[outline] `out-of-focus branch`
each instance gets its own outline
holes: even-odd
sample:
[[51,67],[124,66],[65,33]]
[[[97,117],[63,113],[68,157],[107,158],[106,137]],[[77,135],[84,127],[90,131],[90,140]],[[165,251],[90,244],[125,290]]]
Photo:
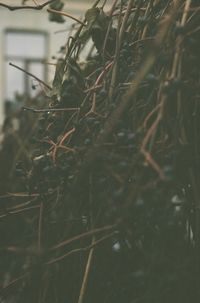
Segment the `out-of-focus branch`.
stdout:
[[50,0],[40,5],[33,6],[31,5],[14,6],[13,6],[2,3],[0,3],[0,6],[4,7],[10,10],[11,11],[23,9],[29,9],[40,10],[49,4],[55,1],[56,0]]

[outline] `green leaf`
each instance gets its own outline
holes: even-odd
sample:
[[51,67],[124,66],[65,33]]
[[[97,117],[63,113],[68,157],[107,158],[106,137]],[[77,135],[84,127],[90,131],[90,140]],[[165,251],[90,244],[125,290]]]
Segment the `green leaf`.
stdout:
[[85,14],[85,17],[87,24],[88,27],[92,26],[92,25],[96,20],[100,12],[100,9],[96,7],[94,8],[88,9]]
[[109,21],[109,17],[104,13],[103,9],[95,8],[91,8],[86,12],[85,17],[87,23],[80,37],[81,42],[84,43],[91,37],[93,39],[95,46],[98,50],[100,49],[100,45],[102,45],[104,37],[106,33]]
[[89,38],[91,34],[91,30],[93,26],[99,15],[100,11],[100,9],[95,7],[96,8],[92,8],[86,11],[85,16],[86,23],[87,23],[85,27],[80,36],[80,39],[82,43],[86,42]]
[[61,87],[62,85],[64,75],[65,67],[65,61],[62,59],[58,59],[58,61],[56,67],[55,73],[53,81],[53,89],[51,93],[52,97],[54,95],[58,95]]
[[[64,20],[63,16],[60,15],[55,13],[49,13],[49,21],[60,23],[64,23],[65,22],[65,18]],[[57,1],[52,2],[49,7],[52,9],[59,11],[61,11],[64,6],[64,4],[61,0],[57,0]]]

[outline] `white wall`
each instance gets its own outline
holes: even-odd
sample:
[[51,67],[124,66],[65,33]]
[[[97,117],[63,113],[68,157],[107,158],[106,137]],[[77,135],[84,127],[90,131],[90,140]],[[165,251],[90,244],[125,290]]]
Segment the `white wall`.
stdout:
[[[5,89],[5,78],[4,80],[5,67],[4,63],[5,59],[4,45],[5,31],[7,29],[16,29],[37,30],[44,31],[48,32],[49,38],[49,50],[48,54],[49,62],[52,55],[56,55],[61,46],[65,44],[67,40],[68,32],[67,30],[74,21],[66,17],[66,23],[59,24],[54,22],[48,22],[48,14],[45,7],[43,10],[22,10],[10,11],[6,8],[0,7],[0,29],[1,27],[0,36],[0,101],[0,125],[2,124],[3,120],[4,105]],[[83,16],[85,12],[91,5],[95,1],[91,0],[87,0],[83,1],[77,0],[68,0],[65,5],[64,10],[73,15],[77,17]],[[2,3],[16,5],[21,3],[21,0],[18,1],[14,0],[2,0]],[[49,79],[53,77],[54,67],[49,68],[50,71],[48,75]],[[38,3],[42,3],[46,1],[43,0],[38,0]],[[33,1],[29,0],[28,4],[33,4]],[[63,31],[56,34],[54,33],[58,31]]]

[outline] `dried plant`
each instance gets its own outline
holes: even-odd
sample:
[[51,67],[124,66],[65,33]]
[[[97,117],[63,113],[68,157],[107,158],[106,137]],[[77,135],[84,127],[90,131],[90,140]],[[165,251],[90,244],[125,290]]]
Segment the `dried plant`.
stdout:
[[[5,171],[10,165],[7,193],[2,188],[0,222],[4,235],[1,246],[2,288],[0,294],[3,302],[33,302],[107,302],[111,303],[124,302],[128,303],[141,302],[149,303],[166,302],[198,302],[200,296],[198,284],[200,271],[200,200],[199,183],[200,179],[199,100],[199,1],[130,0],[126,1],[113,1],[109,12],[103,9],[107,1],[98,1],[86,12],[84,21],[77,20],[79,26],[74,35],[70,37],[57,62],[54,78],[51,85],[46,86],[46,96],[40,97],[36,105],[27,104],[18,115],[19,131],[6,133],[0,159]],[[16,143],[16,135],[27,142],[19,152],[6,160],[2,159],[10,148],[6,138]],[[93,40],[93,46],[84,63],[79,59],[89,40]],[[49,12],[63,18],[70,16],[60,9],[49,8]],[[31,131],[23,138],[24,124],[29,119]],[[43,106],[43,98],[49,99],[49,106]]]

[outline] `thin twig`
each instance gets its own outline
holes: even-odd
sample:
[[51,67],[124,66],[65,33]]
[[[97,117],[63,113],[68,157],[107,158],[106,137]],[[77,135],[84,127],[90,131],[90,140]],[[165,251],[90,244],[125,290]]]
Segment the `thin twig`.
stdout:
[[25,5],[19,6],[13,6],[2,3],[0,3],[0,6],[4,7],[10,10],[11,11],[18,10],[27,9],[40,10],[44,8],[46,6],[55,1],[57,0],[50,0],[40,5],[34,6],[27,5],[26,7]]
[[42,201],[40,205],[39,215],[38,230],[38,250],[40,253],[41,249],[42,233],[42,224],[43,216],[44,202]]
[[33,78],[46,87],[50,90],[52,90],[52,88],[46,83],[40,79],[36,76],[29,72],[28,72],[24,69],[10,62],[9,61],[9,65],[16,68],[21,71],[28,75],[29,76],[33,77]]
[[[118,67],[120,51],[120,45],[121,47],[120,41],[120,37],[121,19],[122,16],[121,13],[118,19],[118,24],[116,36],[116,42],[115,51],[114,60],[113,64],[111,77],[110,84],[109,93],[108,93],[110,101],[111,101],[114,91],[117,77]],[[121,3],[121,8],[120,13],[122,10],[122,5]]]
[[[106,45],[109,35],[112,25],[112,20],[110,20],[105,36],[105,37],[102,50],[102,56],[104,60],[105,56]],[[117,1],[119,0],[115,0],[113,4],[112,5],[111,10],[109,12],[108,16],[110,19],[113,15],[113,13],[117,4]]]
[[100,233],[104,231],[106,231],[114,229],[117,226],[115,225],[108,225],[103,227],[97,228],[96,228],[92,230],[86,232],[73,237],[73,238],[68,239],[56,245],[51,248],[50,247],[50,251],[52,251],[60,248],[69,244],[73,242],[87,237],[93,235]]
[[79,108],[56,108],[40,109],[36,109],[29,107],[22,107],[23,110],[32,111],[34,113],[38,113],[53,112],[62,112],[67,111],[65,112],[72,111],[77,111],[81,109]]
[[66,132],[60,140],[59,142],[55,143],[51,140],[48,142],[46,143],[49,143],[53,145],[53,148],[51,153],[52,157],[52,159],[55,166],[56,164],[56,159],[57,151],[59,148],[63,149],[68,152],[73,152],[74,154],[75,150],[73,148],[67,147],[63,145],[64,142],[75,130],[74,126],[71,130]]
[[[161,25],[156,36],[150,51],[136,75],[129,90],[122,96],[121,101],[116,108],[108,118],[104,125],[104,129],[98,136],[95,144],[98,146],[104,143],[113,131],[117,126],[119,122],[121,117],[131,102],[133,102],[135,96],[141,83],[147,74],[155,64],[159,51],[160,53],[160,48],[167,34],[178,11],[181,0],[174,1],[174,5],[165,20]],[[94,162],[99,153],[99,149],[95,146],[90,149],[85,157],[84,167],[81,172],[79,177],[83,179],[85,170]]]
[[30,194],[25,192],[15,193],[8,192],[7,195],[2,196],[5,197],[38,197],[41,195],[38,193],[34,193]]
[[75,21],[84,26],[86,25],[85,23],[73,16],[65,12],[61,11],[59,11],[52,9],[48,8],[50,9],[47,9],[48,12],[53,13],[60,15],[65,16]]
[[165,176],[162,170],[158,164],[153,158],[151,154],[146,148],[147,145],[149,141],[154,135],[161,120],[163,116],[163,109],[166,99],[165,95],[162,99],[161,103],[159,105],[159,111],[157,117],[151,126],[148,130],[147,133],[144,138],[140,149],[142,154],[144,155],[146,162],[150,164],[153,169],[157,172],[160,178],[160,179],[164,180],[165,178]]
[[2,218],[6,217],[10,215],[18,214],[23,212],[32,210],[33,209],[37,209],[41,207],[39,205],[35,205],[35,206],[26,207],[18,210],[12,211],[6,210],[6,213],[0,214],[0,218]]
[[[112,62],[109,62],[105,67],[98,77],[97,76],[97,80],[95,82],[94,87],[97,87],[104,76],[113,64],[113,60]],[[87,114],[85,115],[87,116],[92,113],[95,113],[96,105],[96,91],[94,91],[93,96],[92,104],[91,108]]]
[[116,231],[111,233],[110,233],[107,235],[103,237],[96,241],[92,242],[92,244],[86,247],[85,247],[74,249],[66,253],[65,254],[51,260],[46,263],[48,265],[53,264],[64,259],[69,256],[76,253],[85,252],[92,249],[96,246],[101,243],[107,239],[108,239],[114,236],[117,232]]
[[161,45],[170,27],[178,9],[180,0],[177,0],[175,4],[176,4],[165,22],[161,27],[157,34],[157,35],[154,41],[152,49],[141,67],[133,81],[132,85],[128,91],[122,98],[122,101],[107,121],[105,125],[104,131],[98,138],[99,143],[103,141],[108,137],[115,127],[120,119],[121,116],[129,104],[133,99],[137,91],[140,84],[146,75],[150,70],[154,64],[156,60]]
[[[64,62],[67,62],[68,59],[74,50],[74,49],[76,46],[81,32],[84,27],[84,26],[82,23],[79,28],[77,30],[73,38],[73,41],[68,48],[65,56]],[[94,4],[93,3],[92,7],[96,7],[99,3],[102,0],[96,0]],[[85,24],[86,19],[82,22]]]
[[92,262],[94,251],[94,245],[96,242],[96,245],[98,241],[95,242],[95,237],[93,235],[92,241],[91,248],[90,248],[87,260],[84,274],[83,279],[79,296],[78,301],[78,303],[83,303],[84,298],[87,287],[89,277],[89,273],[91,268]]
[[[102,242],[102,239],[104,240],[108,236],[103,237],[101,240],[96,241],[96,239],[95,235],[93,235],[91,243],[91,248],[90,248],[86,263],[85,270],[83,276],[82,284],[81,287],[78,300],[78,303],[83,303],[87,288],[87,284],[88,284],[90,270],[91,268],[94,251],[94,247],[97,246],[93,244],[97,243],[96,244],[100,241]],[[92,205],[94,204],[93,193],[92,194],[93,181],[92,174],[90,174],[89,179],[89,203],[92,210]],[[92,228],[94,225],[92,212],[91,210],[89,215],[90,217],[90,222]]]

